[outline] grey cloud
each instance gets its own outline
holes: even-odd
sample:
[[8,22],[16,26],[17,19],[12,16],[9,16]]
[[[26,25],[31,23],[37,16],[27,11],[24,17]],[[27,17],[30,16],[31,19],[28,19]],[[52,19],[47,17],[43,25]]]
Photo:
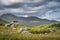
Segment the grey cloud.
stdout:
[[27,5],[29,7],[37,7],[42,5],[46,2],[41,3],[39,2],[35,3],[15,3],[10,5],[4,6],[7,8],[15,8],[24,7],[22,6]]
[[[60,12],[59,13],[57,9],[59,9],[60,10],[60,0],[43,0],[42,2],[39,1],[39,2],[33,2],[31,3],[29,2],[29,3],[26,3],[26,2],[18,2],[18,3],[13,3],[11,5],[3,5],[3,6],[0,6],[0,8],[2,8],[4,10],[0,11],[0,13],[12,13],[16,15],[29,15],[29,16],[37,16],[37,17],[46,18],[49,19],[50,18],[50,19],[54,19],[54,18],[50,17],[51,15],[54,15],[54,12],[56,14],[58,13],[59,14]],[[57,16],[55,17],[56,18],[56,17],[60,17],[60,16]],[[1,5],[1,4],[0,4]],[[50,16],[49,15],[50,15]],[[56,19],[55,20],[56,20]]]
[[4,7],[1,3],[0,6],[0,10],[4,10]]

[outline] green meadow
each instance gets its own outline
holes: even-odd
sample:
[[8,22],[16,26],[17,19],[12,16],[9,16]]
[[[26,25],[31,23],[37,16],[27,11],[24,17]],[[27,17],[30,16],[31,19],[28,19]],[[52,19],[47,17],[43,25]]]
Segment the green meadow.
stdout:
[[[5,27],[4,25],[0,26],[0,40],[60,40],[60,22],[58,23],[47,24],[36,26],[30,26],[24,25],[20,25],[16,27],[17,29],[16,30],[12,30],[13,27]],[[23,27],[26,26],[30,29],[26,30],[28,31],[32,34],[22,34],[18,32],[21,27]],[[51,28],[56,28],[53,32],[49,31],[51,30],[53,29]],[[1,23],[3,23],[2,20]],[[6,21],[5,23],[7,23]]]

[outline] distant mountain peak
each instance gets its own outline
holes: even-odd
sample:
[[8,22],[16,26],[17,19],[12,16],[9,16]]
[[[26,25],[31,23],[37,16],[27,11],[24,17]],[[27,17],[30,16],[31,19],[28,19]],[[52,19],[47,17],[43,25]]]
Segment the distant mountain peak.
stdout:
[[42,19],[35,16],[23,17],[18,17],[12,14],[8,13],[7,14],[3,14],[1,17],[1,19],[7,21],[7,22],[11,22],[16,20],[19,21],[20,24],[24,24],[31,25],[36,25],[47,24],[56,22],[58,22],[54,20]]
[[11,13],[7,13],[5,14],[1,15],[3,16],[10,15],[15,16]]

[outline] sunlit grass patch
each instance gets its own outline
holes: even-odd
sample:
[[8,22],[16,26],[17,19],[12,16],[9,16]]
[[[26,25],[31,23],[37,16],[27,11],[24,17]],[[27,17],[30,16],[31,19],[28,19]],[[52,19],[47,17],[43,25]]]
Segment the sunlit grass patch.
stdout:
[[[23,27],[26,27],[26,25],[20,25],[16,27],[16,30],[12,30],[13,29],[13,27],[5,27],[5,26],[0,26],[0,40],[60,40],[60,29],[58,27],[55,32],[50,32],[50,29],[53,28],[53,27],[50,27],[51,25],[48,25],[46,24],[46,25],[41,25],[41,26],[32,26],[31,28],[30,26],[27,26],[28,27],[28,30],[26,30],[33,34],[22,34],[22,33],[17,32],[19,29]],[[54,27],[55,27],[55,24]],[[52,25],[53,25],[53,24]]]
[[50,32],[50,28],[40,27],[34,27],[30,28],[29,32],[30,32],[34,34],[46,33],[49,33]]

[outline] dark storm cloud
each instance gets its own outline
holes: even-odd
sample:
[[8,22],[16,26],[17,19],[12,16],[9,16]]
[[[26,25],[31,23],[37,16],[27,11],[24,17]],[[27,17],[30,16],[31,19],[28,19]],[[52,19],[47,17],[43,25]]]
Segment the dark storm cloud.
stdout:
[[34,3],[14,3],[10,5],[7,5],[4,7],[9,8],[16,8],[23,7],[25,4],[29,7],[37,7],[42,5],[46,2],[45,1],[41,3],[40,2]]
[[[5,8],[16,8],[23,7],[25,4],[29,7],[37,7],[43,5],[47,5],[48,3],[46,2],[60,2],[60,0],[46,0],[42,2],[32,3],[14,3],[10,5],[5,5]],[[55,8],[56,8],[56,7],[55,6]]]
[[[10,9],[11,8],[11,9],[15,9],[16,10],[18,7],[19,9],[22,8],[22,10],[29,10],[32,11],[32,9],[34,9],[33,11],[36,10],[37,11],[39,10],[41,11],[41,10],[49,9],[50,11],[52,9],[60,8],[60,5],[59,4],[60,4],[60,0],[44,0],[42,2],[39,1],[39,2],[33,2],[31,3],[29,2],[28,4],[27,2],[18,2],[18,3],[13,3],[9,5],[4,5],[4,6],[1,6],[1,5],[3,5],[1,2],[0,9],[6,8],[5,9]],[[36,0],[35,0],[36,1]],[[38,1],[38,0],[37,1]],[[6,4],[7,4],[7,3]],[[25,6],[26,5],[26,6]]]
[[[24,15],[31,15],[29,16],[33,15],[31,16],[36,16],[44,18],[51,19],[57,18],[60,17],[60,16],[58,16],[57,15],[59,15],[60,12],[59,9],[60,11],[60,0],[28,0],[27,1],[25,0],[26,1],[22,0],[15,1],[13,0],[13,3],[12,0],[11,1],[9,0],[10,1],[4,0],[0,2],[0,11],[1,9],[0,13],[12,13],[17,15],[21,14],[22,15],[26,14]],[[55,17],[51,17],[51,15],[55,16],[55,15],[57,16]],[[3,6],[2,7],[2,5],[3,5]],[[4,10],[1,10],[2,9]],[[56,20],[57,19],[55,19],[55,20]]]

